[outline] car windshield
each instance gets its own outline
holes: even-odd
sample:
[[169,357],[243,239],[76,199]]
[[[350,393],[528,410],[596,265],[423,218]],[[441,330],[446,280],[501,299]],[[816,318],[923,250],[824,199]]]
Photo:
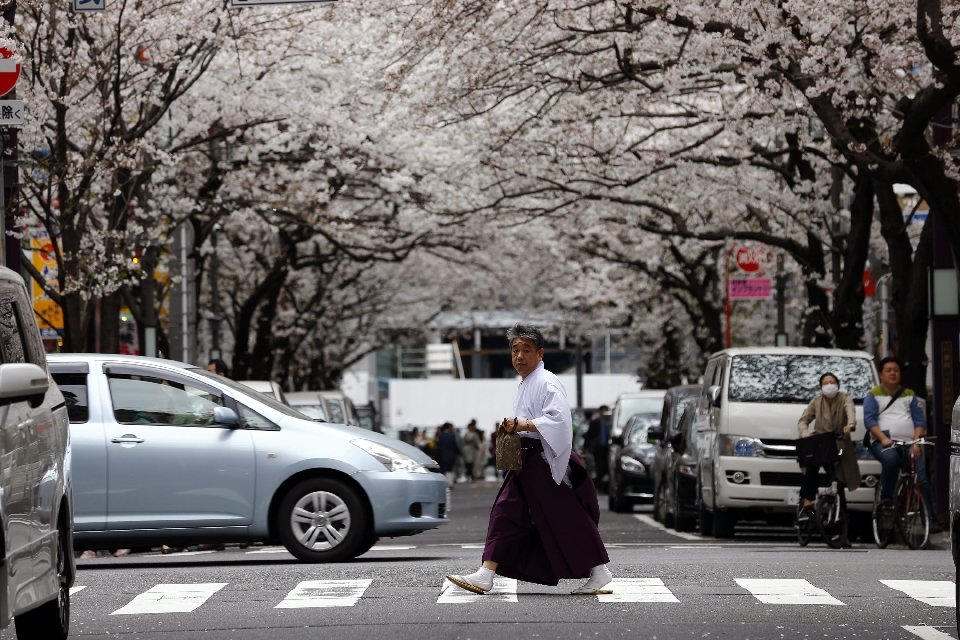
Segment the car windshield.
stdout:
[[315,420],[323,421],[327,420],[325,411],[322,405],[297,404],[295,403],[290,405],[296,410],[302,413],[308,417]]
[[199,368],[190,368],[189,371],[213,380],[228,387],[238,395],[248,398],[253,398],[275,410],[292,417],[303,419],[304,415],[299,411],[287,405],[280,402],[271,395],[258,392],[247,386],[215,373]]
[[807,403],[819,390],[819,378],[824,373],[830,372],[839,378],[841,390],[851,395],[856,403],[860,404],[868,391],[876,384],[873,362],[866,358],[826,355],[760,354],[735,356],[732,360],[728,390],[728,400],[738,402],[794,403]]
[[623,428],[631,416],[638,414],[655,414],[659,416],[662,410],[664,400],[663,397],[642,397],[640,398],[625,398],[621,400],[619,417],[617,427]]
[[660,416],[656,414],[647,414],[634,419],[632,425],[627,434],[625,441],[625,446],[632,447],[648,444],[648,432],[650,427],[658,425]]

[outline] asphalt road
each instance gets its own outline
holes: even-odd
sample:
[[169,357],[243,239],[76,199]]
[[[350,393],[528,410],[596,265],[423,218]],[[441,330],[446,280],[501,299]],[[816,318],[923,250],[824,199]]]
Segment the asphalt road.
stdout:
[[[501,580],[493,593],[478,597],[453,587],[442,578],[448,573],[470,571],[479,563],[488,512],[497,488],[493,482],[457,486],[452,495],[451,524],[416,536],[385,540],[354,562],[326,565],[300,565],[279,546],[165,555],[156,552],[82,560],[72,601],[72,638],[167,640],[416,638],[420,640],[550,638],[764,639],[799,638],[915,639],[938,640],[956,638],[954,569],[944,536],[935,537],[932,550],[912,551],[897,546],[882,550],[861,542],[850,550],[830,550],[818,541],[801,550],[788,529],[756,528],[724,542],[664,531],[641,506],[632,514],[602,513],[601,526],[616,580],[614,596],[569,596],[577,580],[551,587]],[[0,638],[15,638],[10,628]]]

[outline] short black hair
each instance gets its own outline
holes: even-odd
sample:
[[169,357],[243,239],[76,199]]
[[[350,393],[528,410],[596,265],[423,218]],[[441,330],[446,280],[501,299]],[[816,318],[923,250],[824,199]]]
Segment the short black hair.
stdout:
[[216,358],[209,361],[208,365],[213,364],[215,368],[215,373],[224,376],[228,376],[228,368],[225,362],[222,359]]
[[823,380],[828,376],[832,377],[837,381],[838,387],[840,383],[840,382],[839,378],[834,374],[830,372],[825,372],[820,376],[819,381],[819,383],[822,387],[823,383]]
[[513,341],[518,338],[528,339],[533,341],[536,350],[540,350],[544,348],[544,339],[541,331],[537,328],[531,325],[526,325],[521,323],[517,323],[507,331],[506,336],[510,345],[512,345]]
[[901,372],[903,371],[904,367],[903,363],[898,357],[894,356],[886,356],[880,360],[878,367],[879,370],[882,371],[885,365],[889,363],[893,363],[897,365]]

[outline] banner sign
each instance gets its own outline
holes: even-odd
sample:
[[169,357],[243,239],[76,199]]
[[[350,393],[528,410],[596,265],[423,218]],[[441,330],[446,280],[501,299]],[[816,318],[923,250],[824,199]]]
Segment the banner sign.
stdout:
[[750,278],[744,279],[732,278],[729,282],[729,298],[734,299],[769,299],[772,294],[772,279],[768,278]]

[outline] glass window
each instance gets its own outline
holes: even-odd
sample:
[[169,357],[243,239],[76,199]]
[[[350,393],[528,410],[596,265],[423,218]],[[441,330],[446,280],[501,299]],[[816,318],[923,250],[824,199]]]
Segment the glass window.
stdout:
[[242,404],[237,403],[241,420],[244,427],[252,429],[269,430],[276,430],[277,426],[272,422],[254,410],[247,407]]
[[659,416],[653,414],[649,414],[644,416],[638,416],[634,419],[625,439],[625,446],[634,447],[648,443],[648,431],[651,426],[655,426],[659,424]]
[[856,403],[862,403],[863,397],[875,383],[873,362],[868,359],[845,356],[772,354],[768,355],[744,355],[734,357],[731,366],[728,399],[735,402],[807,403],[819,390],[819,376],[829,371],[839,377],[841,390],[850,394]]
[[145,424],[195,426],[205,426],[213,423],[214,408],[220,405],[220,399],[206,390],[176,381],[150,376],[128,375],[110,375],[109,384],[115,418],[121,424]]
[[270,395],[257,392],[248,387],[237,382],[200,368],[190,368],[189,371],[198,375],[206,377],[218,385],[227,386],[230,390],[234,392],[234,397],[249,398],[253,398],[275,410],[283,413],[288,416],[302,419],[303,415],[297,410],[279,401]]
[[7,300],[0,303],[0,363],[27,363],[21,329],[12,301]]
[[345,424],[343,406],[339,400],[326,400],[330,411],[330,421],[334,423]]
[[53,378],[60,389],[65,399],[70,423],[84,423],[88,421],[89,415],[87,381],[87,375],[82,373],[54,373]]
[[292,405],[294,409],[295,409],[311,419],[325,421],[327,420],[325,411],[323,406],[318,404],[319,405]]

